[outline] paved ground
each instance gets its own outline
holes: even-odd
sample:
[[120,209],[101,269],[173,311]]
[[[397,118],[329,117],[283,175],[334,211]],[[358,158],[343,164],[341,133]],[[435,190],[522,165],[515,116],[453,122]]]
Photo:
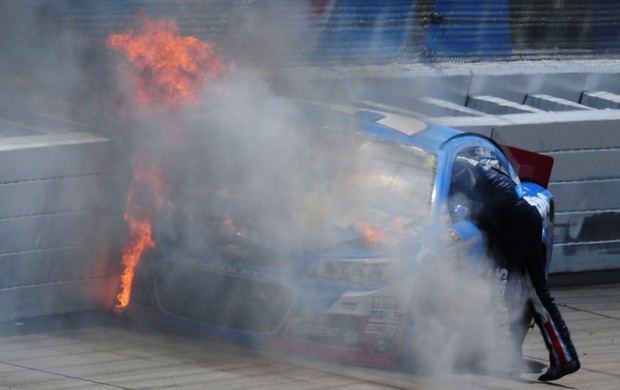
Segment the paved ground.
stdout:
[[[350,366],[344,366],[297,356],[261,353],[256,350],[212,340],[198,339],[189,335],[143,327],[133,328],[114,318],[88,317],[79,320],[52,318],[0,325],[0,388],[23,389],[158,389],[169,388],[192,389],[463,389],[545,389],[549,386],[589,390],[618,388],[620,381],[620,284],[585,287],[557,287],[554,292],[573,335],[583,366],[581,371],[551,384],[536,382],[537,373],[523,374],[518,381],[481,375],[459,374],[432,377],[421,375],[412,375],[394,370],[379,370]],[[528,334],[524,351],[525,358],[542,370],[547,354],[536,328]]]

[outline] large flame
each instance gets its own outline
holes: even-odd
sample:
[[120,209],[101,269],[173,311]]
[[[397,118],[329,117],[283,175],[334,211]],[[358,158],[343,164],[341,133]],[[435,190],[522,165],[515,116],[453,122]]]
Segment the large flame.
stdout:
[[234,72],[235,64],[225,64],[215,53],[215,46],[191,36],[181,36],[177,34],[179,30],[175,22],[167,20],[154,21],[145,19],[142,30],[137,33],[131,30],[124,34],[111,34],[106,41],[108,47],[125,55],[134,66],[137,72],[135,83],[139,101],[144,105],[155,103],[164,105],[170,108],[176,109],[196,98],[200,88],[204,87],[207,81],[228,73]]
[[[133,66],[137,99],[144,107],[158,105],[174,111],[189,103],[195,101],[201,89],[205,87],[207,82],[220,76],[230,74],[235,70],[235,64],[225,64],[215,53],[215,47],[194,37],[177,35],[179,30],[174,21],[155,21],[144,19],[144,25],[138,33],[131,30],[124,34],[111,34],[106,41],[108,47],[125,55]],[[136,269],[146,251],[156,245],[152,237],[152,219],[155,212],[163,206],[163,187],[161,170],[156,166],[138,165],[134,170],[134,176],[129,193],[125,215],[128,224],[129,232],[123,247],[122,262],[124,269],[121,276],[120,292],[117,296],[118,304],[114,307],[117,312],[123,311],[130,302],[132,286]]]
[[131,290],[135,274],[135,268],[139,263],[145,251],[156,246],[152,238],[152,225],[149,219],[141,220],[135,219],[129,212],[125,212],[124,217],[128,224],[129,228],[129,233],[126,243],[123,248],[122,260],[121,263],[125,267],[121,275],[121,280],[120,291],[117,296],[118,302],[115,307],[115,311],[120,312],[124,310],[129,303],[131,295]]
[[122,250],[122,258],[121,263],[124,267],[121,277],[121,281],[115,311],[122,312],[129,304],[133,282],[135,274],[135,269],[139,264],[145,252],[149,249],[155,247],[155,243],[152,237],[152,228],[151,217],[154,207],[160,208],[162,204],[162,188],[161,171],[156,168],[139,165],[134,172],[134,179],[131,185],[128,197],[126,210],[123,216],[128,225],[128,232]]

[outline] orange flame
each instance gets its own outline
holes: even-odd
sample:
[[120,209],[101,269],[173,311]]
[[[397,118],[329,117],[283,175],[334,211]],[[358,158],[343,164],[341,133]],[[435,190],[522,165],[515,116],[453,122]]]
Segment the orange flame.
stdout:
[[373,227],[366,223],[361,222],[357,224],[358,228],[362,231],[368,243],[374,246],[375,245],[384,238],[385,234],[382,230]]
[[106,41],[108,47],[125,55],[134,66],[137,73],[135,81],[139,101],[144,104],[153,103],[163,104],[173,109],[177,109],[185,103],[195,99],[200,89],[210,80],[222,75],[233,73],[236,69],[234,64],[226,65],[215,53],[215,46],[191,36],[178,36],[179,30],[175,22],[167,20],[155,21],[144,19],[144,24],[141,31],[137,33],[131,30],[124,34],[111,34]]
[[126,308],[129,303],[131,295],[131,290],[135,274],[135,269],[138,265],[145,251],[156,246],[151,237],[152,227],[150,220],[138,220],[133,218],[128,211],[123,215],[129,226],[129,234],[126,242],[123,248],[122,265],[125,267],[121,275],[121,280],[120,291],[117,297],[118,303],[115,307],[115,311],[121,312]]
[[[135,83],[138,100],[145,106],[157,104],[175,110],[196,99],[201,88],[205,87],[208,81],[235,72],[235,64],[225,64],[215,53],[215,47],[194,37],[177,35],[179,30],[174,21],[152,21],[144,18],[144,25],[138,33],[131,30],[124,34],[111,34],[106,41],[108,47],[125,55],[133,65],[135,72]],[[129,303],[136,268],[147,250],[154,247],[155,243],[152,238],[152,218],[156,210],[165,206],[163,199],[163,185],[161,172],[158,167],[137,166],[134,172],[134,178],[130,188],[124,217],[128,224],[129,232],[123,247],[122,264],[124,268],[121,277],[120,291],[117,296],[118,304],[114,307],[117,312],[123,311]]]
[[134,171],[134,179],[131,185],[124,217],[128,224],[129,231],[123,246],[121,263],[124,269],[121,275],[120,291],[117,296],[118,303],[113,310],[120,313],[126,308],[130,301],[133,282],[136,268],[147,250],[156,246],[152,238],[152,228],[151,217],[154,212],[154,208],[159,208],[163,205],[161,171],[157,168],[141,166]]

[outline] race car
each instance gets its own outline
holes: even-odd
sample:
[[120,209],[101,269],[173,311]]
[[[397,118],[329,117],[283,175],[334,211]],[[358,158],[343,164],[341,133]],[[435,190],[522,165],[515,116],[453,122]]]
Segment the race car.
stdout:
[[[452,196],[451,183],[455,161],[462,160],[485,164],[503,172],[514,180],[518,194],[537,206],[544,220],[541,248],[550,260],[552,250],[553,196],[546,188],[552,164],[548,157],[514,148],[505,147],[484,136],[424,122],[416,118],[368,109],[302,102],[299,120],[312,164],[304,193],[295,195],[296,209],[282,214],[306,211],[308,204],[298,198],[312,197],[327,216],[320,230],[329,238],[284,247],[276,239],[296,229],[295,225],[275,233],[269,229],[257,207],[247,207],[250,194],[235,187],[235,183],[218,183],[179,195],[178,204],[183,204],[173,234],[160,233],[157,247],[142,267],[136,286],[149,294],[136,294],[134,306],[141,302],[157,313],[157,320],[164,325],[270,348],[314,354],[352,363],[382,367],[394,366],[403,356],[414,354],[411,337],[422,337],[410,328],[416,326],[416,305],[420,305],[420,277],[428,279],[427,266],[448,260],[465,277],[477,275],[487,256],[485,238]],[[522,342],[530,320],[527,286],[518,275],[505,283],[510,283],[513,329],[520,329],[514,337]],[[183,236],[188,229],[205,233],[200,235]]]

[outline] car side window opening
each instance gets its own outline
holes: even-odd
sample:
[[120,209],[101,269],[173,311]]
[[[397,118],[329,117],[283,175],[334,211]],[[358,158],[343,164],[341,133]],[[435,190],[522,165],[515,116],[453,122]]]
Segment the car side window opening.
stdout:
[[448,205],[451,217],[454,222],[465,220],[476,223],[478,214],[483,206],[476,199],[474,192],[476,184],[476,165],[483,165],[501,172],[510,177],[510,169],[495,152],[487,148],[477,146],[464,149],[458,153],[453,162],[450,180],[450,185],[448,199]]

